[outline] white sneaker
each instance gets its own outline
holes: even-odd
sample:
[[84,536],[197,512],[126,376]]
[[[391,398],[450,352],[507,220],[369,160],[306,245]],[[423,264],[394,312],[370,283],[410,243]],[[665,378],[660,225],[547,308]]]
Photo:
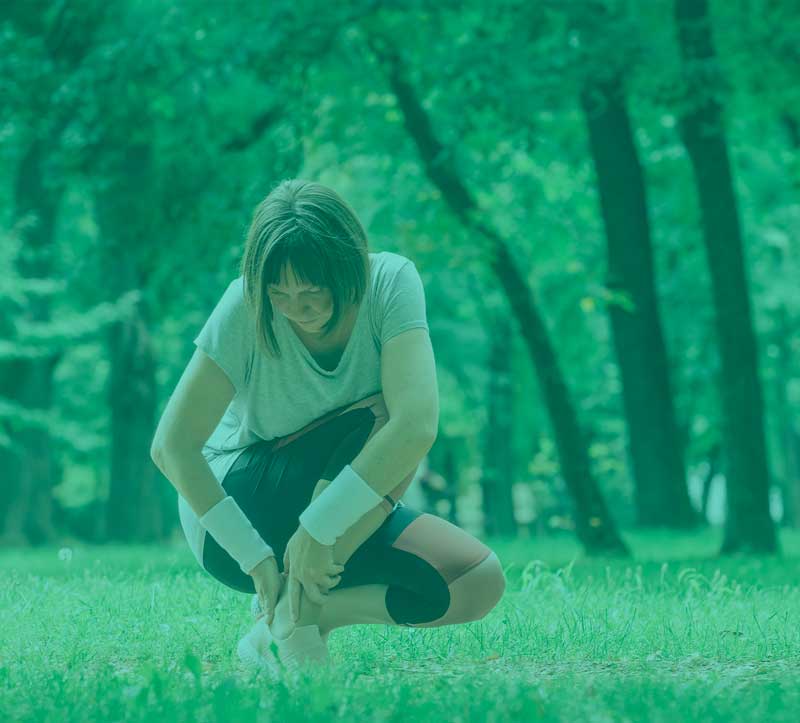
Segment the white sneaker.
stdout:
[[312,660],[320,663],[329,662],[327,643],[330,631],[322,636],[317,626],[304,626],[300,628],[295,627],[289,637],[283,640],[276,641],[265,622],[258,595],[253,594],[251,601],[251,612],[256,622],[251,629],[237,644],[237,653],[241,661],[250,667],[266,670],[274,676],[279,674],[281,667],[293,670],[304,660]]
[[237,654],[239,658],[246,666],[256,669],[264,670],[273,675],[277,675],[281,668],[275,653],[277,649],[258,603],[258,597],[254,594],[251,610],[256,621],[251,628],[240,640],[237,645]]
[[305,626],[295,626],[289,636],[283,639],[276,638],[275,642],[278,652],[278,656],[283,667],[288,671],[297,671],[300,665],[311,664],[318,666],[325,666],[331,663],[327,647],[321,636],[317,625],[307,625]]

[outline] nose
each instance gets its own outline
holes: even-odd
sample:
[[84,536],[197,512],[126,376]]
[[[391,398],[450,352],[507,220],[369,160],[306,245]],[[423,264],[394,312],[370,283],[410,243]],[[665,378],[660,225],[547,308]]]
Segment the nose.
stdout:
[[312,308],[306,303],[298,304],[291,304],[289,311],[292,318],[300,320],[307,319],[313,317],[314,315]]

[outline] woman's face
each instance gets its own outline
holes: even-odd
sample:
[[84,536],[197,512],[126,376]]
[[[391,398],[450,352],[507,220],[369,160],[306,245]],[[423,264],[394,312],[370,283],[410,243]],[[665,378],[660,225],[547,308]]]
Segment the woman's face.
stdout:
[[333,312],[333,297],[329,289],[311,284],[302,283],[298,280],[290,266],[286,265],[280,283],[268,285],[268,292],[273,308],[285,316],[304,331],[312,334],[319,332],[329,320]]

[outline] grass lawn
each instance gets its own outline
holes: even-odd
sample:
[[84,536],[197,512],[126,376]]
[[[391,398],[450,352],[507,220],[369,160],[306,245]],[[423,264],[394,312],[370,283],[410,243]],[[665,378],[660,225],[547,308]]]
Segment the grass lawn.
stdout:
[[627,533],[634,560],[585,559],[572,539],[489,541],[507,570],[508,587],[504,599],[484,620],[429,630],[363,625],[338,629],[329,636],[333,669],[307,671],[297,680],[278,683],[242,668],[234,652],[237,640],[250,626],[249,597],[222,586],[197,566],[184,542],[173,547],[74,547],[71,557],[54,548],[0,551],[0,721],[322,721],[530,721],[800,721],[800,534],[783,532],[781,558],[715,558],[720,538],[718,530],[688,535]]

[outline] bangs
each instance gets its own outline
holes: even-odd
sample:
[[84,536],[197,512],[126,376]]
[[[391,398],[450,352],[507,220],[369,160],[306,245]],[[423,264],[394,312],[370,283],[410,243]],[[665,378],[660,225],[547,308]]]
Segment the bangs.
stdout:
[[280,242],[274,245],[264,267],[264,284],[280,284],[282,274],[288,271],[287,265],[291,267],[299,282],[322,287],[331,288],[331,284],[327,277],[326,270],[328,264],[320,263],[320,257],[311,252],[314,245],[311,239],[298,239],[299,243],[285,238]]

